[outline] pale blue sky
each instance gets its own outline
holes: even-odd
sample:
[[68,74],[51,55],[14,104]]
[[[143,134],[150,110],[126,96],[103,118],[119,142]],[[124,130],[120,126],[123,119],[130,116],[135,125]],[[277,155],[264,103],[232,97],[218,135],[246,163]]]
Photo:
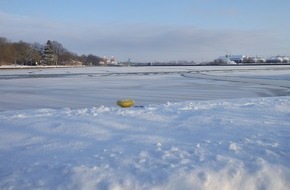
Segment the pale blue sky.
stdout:
[[141,0],[72,0],[68,1],[60,0],[41,1],[37,0],[0,0],[0,36],[5,37],[13,41],[23,40],[24,41],[45,43],[47,39],[55,40],[61,43],[68,49],[79,54],[86,53],[91,53],[101,56],[115,56],[121,61],[130,58],[134,61],[159,61],[182,60],[208,61],[226,53],[267,56],[276,55],[290,55],[290,37],[289,32],[290,0]]

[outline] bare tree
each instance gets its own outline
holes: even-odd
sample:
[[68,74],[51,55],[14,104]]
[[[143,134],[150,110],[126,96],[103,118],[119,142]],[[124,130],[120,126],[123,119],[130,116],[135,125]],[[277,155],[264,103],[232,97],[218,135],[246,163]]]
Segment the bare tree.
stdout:
[[4,37],[0,37],[0,64],[12,64],[31,65],[35,65],[39,63],[41,64],[50,65],[60,64],[64,65],[69,64],[81,64],[88,65],[99,65],[101,61],[105,61],[103,59],[97,56],[92,54],[79,56],[75,53],[71,52],[62,46],[62,44],[56,41],[52,41],[48,40],[46,44],[44,45],[38,43],[34,43],[30,44],[23,41],[13,43],[9,41]]

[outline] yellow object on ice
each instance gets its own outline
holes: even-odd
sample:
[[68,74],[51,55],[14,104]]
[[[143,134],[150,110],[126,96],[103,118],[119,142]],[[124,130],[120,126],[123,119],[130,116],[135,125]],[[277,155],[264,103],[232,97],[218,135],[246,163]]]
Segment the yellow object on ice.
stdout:
[[129,99],[127,100],[119,100],[117,101],[117,105],[121,107],[126,108],[133,106],[135,102],[134,100]]

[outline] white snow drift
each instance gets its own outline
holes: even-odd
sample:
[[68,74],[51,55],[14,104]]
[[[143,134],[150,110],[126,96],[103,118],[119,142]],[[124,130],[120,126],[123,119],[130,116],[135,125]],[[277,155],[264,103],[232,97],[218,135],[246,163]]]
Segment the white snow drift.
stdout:
[[[249,189],[289,190],[290,185],[290,116],[289,77],[285,69],[279,70],[280,75],[273,69],[261,71],[225,71],[221,70],[211,71],[196,71],[192,68],[170,74],[163,71],[158,74],[124,74],[108,72],[111,77],[98,77],[106,73],[92,74],[56,75],[60,70],[47,71],[49,75],[30,76],[30,70],[12,71],[3,71],[0,82],[2,86],[0,95],[2,103],[7,103],[1,108],[0,117],[0,189],[7,190],[38,189],[67,189],[71,190],[112,189]],[[137,87],[133,85],[139,82],[149,85],[134,92],[137,97],[139,91],[146,97],[155,92],[162,97],[162,89],[179,99],[180,92],[175,92],[173,86],[177,86],[179,90],[183,89],[184,97],[191,101],[144,104],[127,109],[123,109],[112,105],[94,105],[90,98],[84,99],[86,106],[81,108],[82,104],[60,107],[51,100],[67,100],[72,93],[82,94],[77,91],[86,92],[92,97],[95,91],[88,88],[101,86],[101,89],[106,89],[102,82],[107,81],[108,100],[115,102],[112,87],[118,86],[124,78],[128,81],[128,90]],[[216,91],[220,96],[213,100],[195,101],[192,92],[203,94],[213,96]],[[229,92],[237,92],[237,99],[226,99]],[[220,85],[213,90],[204,88],[202,84],[208,86]],[[41,97],[53,98],[47,102],[41,103]],[[192,84],[198,88],[194,91],[186,90]],[[153,85],[142,81],[146,79],[157,82]],[[238,93],[249,89],[257,93]],[[19,106],[8,102],[24,102]],[[230,91],[237,84],[236,91]],[[72,99],[77,101],[87,96],[81,96],[80,99]],[[281,96],[267,97],[272,94]],[[13,77],[13,72],[18,73]]]

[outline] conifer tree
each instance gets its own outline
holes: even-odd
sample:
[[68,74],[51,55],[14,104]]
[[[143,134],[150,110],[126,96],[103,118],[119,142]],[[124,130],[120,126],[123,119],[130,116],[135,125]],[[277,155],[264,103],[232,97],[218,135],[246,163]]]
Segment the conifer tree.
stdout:
[[42,63],[48,65],[53,65],[57,63],[56,61],[56,57],[53,51],[52,45],[50,40],[48,40],[44,48],[43,54],[42,57]]

